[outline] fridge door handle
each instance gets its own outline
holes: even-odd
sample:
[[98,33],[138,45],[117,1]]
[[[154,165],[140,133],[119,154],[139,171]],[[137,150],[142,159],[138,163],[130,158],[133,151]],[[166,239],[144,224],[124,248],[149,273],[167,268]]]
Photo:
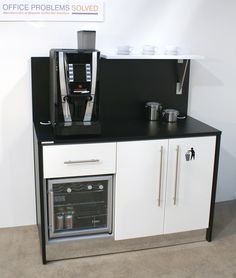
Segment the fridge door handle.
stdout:
[[54,221],[54,216],[53,199],[54,196],[52,188],[49,188],[48,193],[48,216],[49,220],[48,218],[49,224],[48,223],[49,233],[49,237],[51,238],[53,235],[55,230]]

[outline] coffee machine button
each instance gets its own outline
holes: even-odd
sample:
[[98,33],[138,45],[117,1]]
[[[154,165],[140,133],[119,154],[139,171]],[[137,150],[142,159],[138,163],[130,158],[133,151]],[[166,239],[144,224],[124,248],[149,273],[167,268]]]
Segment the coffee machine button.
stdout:
[[92,190],[93,186],[92,188],[92,185],[88,185],[87,189],[88,187],[88,190]]
[[72,189],[68,187],[67,189],[67,193],[71,193],[72,191]]
[[93,99],[93,97],[91,96],[87,96],[86,100],[87,98],[87,101],[92,101]]

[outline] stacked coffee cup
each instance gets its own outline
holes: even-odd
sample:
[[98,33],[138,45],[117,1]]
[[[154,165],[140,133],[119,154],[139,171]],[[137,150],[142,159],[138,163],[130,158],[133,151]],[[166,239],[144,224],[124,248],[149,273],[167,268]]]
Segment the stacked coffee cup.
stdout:
[[117,54],[120,55],[130,55],[133,48],[132,47],[128,45],[123,45],[125,46],[118,46],[117,49]]
[[156,47],[152,45],[144,45],[142,50],[142,54],[145,55],[154,55],[156,50]]

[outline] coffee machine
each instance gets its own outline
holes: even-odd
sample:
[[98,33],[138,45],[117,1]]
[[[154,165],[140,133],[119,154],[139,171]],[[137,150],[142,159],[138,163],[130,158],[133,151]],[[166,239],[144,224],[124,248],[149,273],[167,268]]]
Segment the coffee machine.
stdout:
[[91,135],[100,133],[101,129],[99,121],[99,117],[98,72],[99,52],[91,49],[52,49],[50,52],[50,82],[51,86],[50,91],[51,98],[50,105],[51,121],[55,136]]

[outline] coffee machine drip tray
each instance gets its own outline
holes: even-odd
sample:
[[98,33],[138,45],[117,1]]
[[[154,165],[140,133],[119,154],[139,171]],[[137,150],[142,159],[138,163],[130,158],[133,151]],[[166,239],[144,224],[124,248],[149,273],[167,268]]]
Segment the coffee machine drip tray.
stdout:
[[93,122],[69,122],[71,123],[65,122],[57,123],[54,127],[54,135],[55,137],[62,136],[70,136],[89,135],[97,135],[101,134],[101,126],[100,122],[95,122],[91,121]]

